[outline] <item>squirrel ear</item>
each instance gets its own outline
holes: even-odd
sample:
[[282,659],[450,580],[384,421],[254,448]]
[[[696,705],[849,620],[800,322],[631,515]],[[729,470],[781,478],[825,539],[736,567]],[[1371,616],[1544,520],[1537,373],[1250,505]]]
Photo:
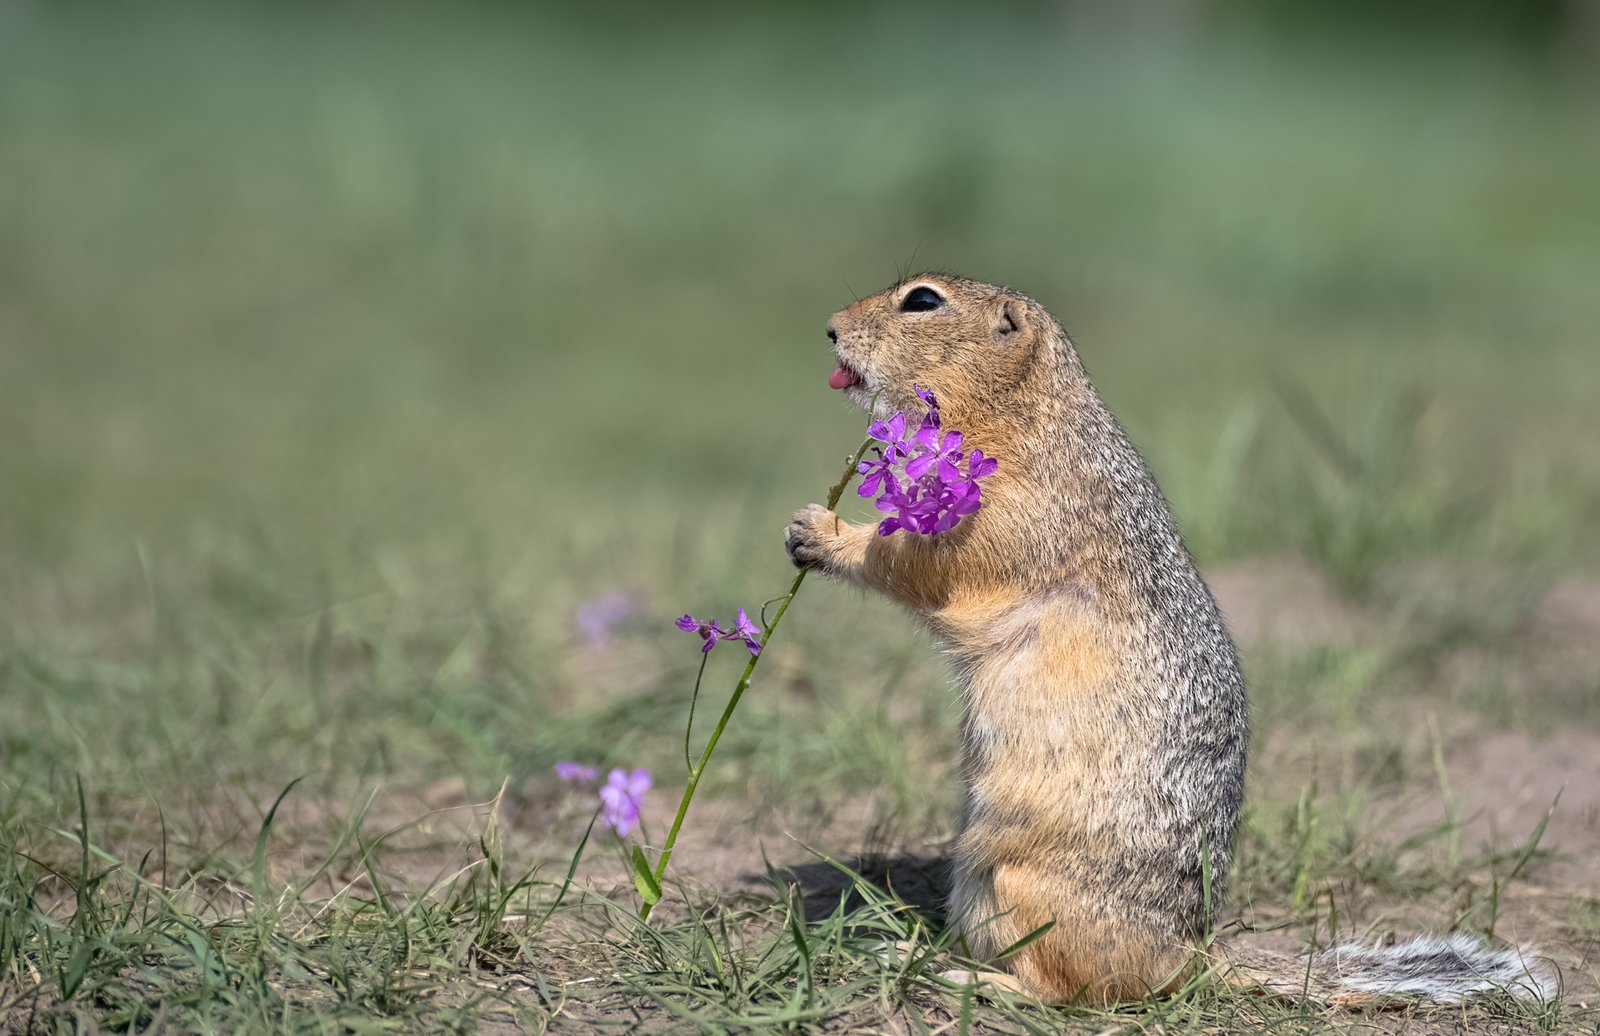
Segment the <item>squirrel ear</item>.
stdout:
[[994,343],[1003,346],[1008,345],[1016,340],[1025,320],[1025,312],[1022,306],[1012,299],[1001,299],[998,306],[993,328]]

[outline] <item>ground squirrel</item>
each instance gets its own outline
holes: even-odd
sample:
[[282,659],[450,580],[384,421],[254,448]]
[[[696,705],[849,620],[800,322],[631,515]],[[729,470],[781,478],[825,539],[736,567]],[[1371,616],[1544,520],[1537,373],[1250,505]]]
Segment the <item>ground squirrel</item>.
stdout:
[[1210,959],[1229,980],[1350,1006],[1395,993],[1451,1000],[1494,987],[1544,997],[1552,987],[1545,969],[1512,950],[1489,950],[1470,938],[1426,939],[1383,949],[1346,946],[1303,957],[1200,947],[1226,896],[1233,840],[1243,796],[1248,733],[1245,689],[1234,643],[1147,466],[1092,386],[1079,356],[1059,324],[1034,300],[1006,289],[945,275],[923,275],[902,281],[835,314],[826,327],[839,363],[828,383],[880,417],[919,409],[914,384],[936,394],[944,422],[1001,464],[983,484],[983,509],[942,536],[876,535],[873,525],[850,524],[817,504],[798,511],[784,538],[795,564],[886,594],[916,613],[948,651],[965,705],[961,731],[966,800],[952,861],[951,919],[978,960],[987,959],[1050,921],[1049,931],[978,978],[1054,1001],[1132,1001],[1173,990]]

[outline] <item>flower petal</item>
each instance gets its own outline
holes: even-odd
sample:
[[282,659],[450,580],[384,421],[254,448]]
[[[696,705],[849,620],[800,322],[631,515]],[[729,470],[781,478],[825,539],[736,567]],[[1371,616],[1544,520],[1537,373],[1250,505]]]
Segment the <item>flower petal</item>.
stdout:
[[573,783],[584,783],[596,780],[598,776],[597,768],[570,761],[558,761],[554,767],[556,774],[561,780]]
[[761,631],[749,618],[744,607],[739,607],[734,634],[745,640],[748,645],[756,643],[761,635]]

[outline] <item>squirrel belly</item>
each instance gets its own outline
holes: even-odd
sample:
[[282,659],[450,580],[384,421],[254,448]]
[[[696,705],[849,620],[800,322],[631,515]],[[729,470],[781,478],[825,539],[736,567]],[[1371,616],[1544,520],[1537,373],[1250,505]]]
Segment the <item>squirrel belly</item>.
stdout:
[[[827,326],[843,373],[836,388],[880,417],[923,406],[914,387],[933,391],[945,423],[1000,466],[984,482],[982,507],[946,533],[880,535],[814,504],[797,512],[784,541],[794,563],[887,595],[921,619],[948,651],[963,702],[962,765],[966,794],[960,831],[953,847],[951,917],[976,959],[991,959],[1048,925],[1044,932],[995,964],[1010,974],[985,977],[1050,1001],[1131,1001],[1170,991],[1207,965],[1201,945],[1226,899],[1233,841],[1243,797],[1248,728],[1244,683],[1234,643],[1147,466],[1095,391],[1071,341],[1042,305],[1016,292],[947,275],[925,275],[902,281],[835,314]],[[1384,995],[1467,996],[1486,980],[1527,996],[1548,991],[1511,953],[1479,949],[1461,937],[1375,951],[1345,946],[1307,959],[1238,953],[1217,966],[1228,980],[1338,1004]]]
[[[1191,631],[1176,640],[1151,635],[1159,628],[1187,629],[1113,565],[1101,565],[1099,578],[1075,577],[1028,587],[1007,607],[996,607],[993,593],[973,603],[960,597],[927,619],[950,652],[964,704],[962,746],[967,795],[961,830],[953,848],[952,918],[977,956],[994,955],[1049,922],[1052,929],[1016,954],[1010,967],[1027,988],[1048,999],[1110,1001],[1143,998],[1172,988],[1188,977],[1195,950],[1225,897],[1233,835],[1242,798],[1246,730],[1242,684],[1231,642]],[[1169,572],[1165,585],[1201,587],[1191,568]],[[1215,616],[1206,594],[1189,602],[1190,610]],[[1212,617],[1204,629],[1221,630],[1220,619]]]
[[[1052,928],[1015,955],[1011,968],[1026,987],[1049,999],[1110,1001],[1142,998],[1183,981],[1200,935],[1208,923],[1201,868],[1225,874],[1234,811],[1202,795],[1176,800],[1169,789],[1189,779],[1149,751],[1175,722],[1158,700],[1129,692],[1123,656],[1131,633],[1107,620],[1092,587],[1073,582],[1050,591],[1037,591],[998,615],[981,605],[946,608],[929,623],[950,649],[965,707],[962,726],[963,766],[967,793],[960,832],[953,847],[951,918],[979,959],[991,957],[1048,923]],[[1211,832],[1221,846],[1210,864],[1204,861]]]

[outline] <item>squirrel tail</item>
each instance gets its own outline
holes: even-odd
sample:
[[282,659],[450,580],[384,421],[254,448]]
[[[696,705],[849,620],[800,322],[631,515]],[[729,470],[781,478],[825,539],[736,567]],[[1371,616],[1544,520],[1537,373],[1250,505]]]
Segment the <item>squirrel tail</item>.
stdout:
[[1311,1000],[1331,1007],[1362,1008],[1393,1001],[1422,1000],[1455,1004],[1487,992],[1507,994],[1521,1000],[1545,1003],[1553,1001],[1561,991],[1559,977],[1549,961],[1530,948],[1493,949],[1469,935],[1457,934],[1444,937],[1423,937],[1385,947],[1343,944],[1307,955],[1293,955],[1231,944],[1215,947],[1222,959],[1219,971],[1228,983],[1255,988],[1267,994],[1298,1000]]

